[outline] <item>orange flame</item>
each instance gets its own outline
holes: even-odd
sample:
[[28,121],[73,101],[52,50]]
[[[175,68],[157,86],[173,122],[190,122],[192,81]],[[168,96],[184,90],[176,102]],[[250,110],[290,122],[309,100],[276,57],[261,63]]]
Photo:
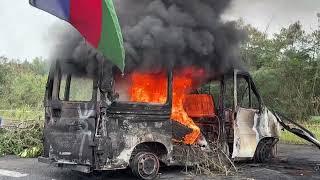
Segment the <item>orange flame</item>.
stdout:
[[[179,72],[177,76],[175,75],[173,81],[173,102],[172,106],[171,119],[178,122],[183,125],[184,125],[192,130],[192,132],[186,135],[183,142],[186,144],[194,144],[198,138],[200,134],[200,129],[193,121],[188,115],[184,109],[183,104],[184,100],[194,84],[193,74],[194,74],[194,68],[189,68],[183,70]],[[154,74],[150,74],[134,72],[131,76],[132,83],[130,89],[129,87],[130,100],[134,102],[160,103],[162,104],[166,103],[167,97],[167,80],[166,73]],[[204,72],[200,71],[196,73],[198,75]]]

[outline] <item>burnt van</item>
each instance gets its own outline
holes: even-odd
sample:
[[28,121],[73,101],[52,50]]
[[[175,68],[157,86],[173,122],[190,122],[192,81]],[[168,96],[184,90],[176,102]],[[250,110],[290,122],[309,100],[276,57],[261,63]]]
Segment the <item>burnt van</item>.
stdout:
[[[134,77],[134,73],[122,75],[102,62],[92,62],[83,66],[72,60],[65,60],[52,63],[46,87],[44,103],[45,107],[45,118],[43,142],[44,148],[43,156],[38,161],[87,173],[95,171],[113,170],[130,168],[137,177],[143,179],[152,179],[156,178],[161,164],[167,166],[180,165],[185,167],[186,163],[181,155],[182,149],[192,147],[209,150],[212,143],[220,143],[231,160],[253,160],[257,162],[269,162],[275,154],[274,148],[279,140],[280,132],[282,127],[292,130],[275,114],[266,107],[249,73],[244,71],[235,70],[219,75],[206,76],[206,81],[196,87],[188,88],[188,81],[182,85],[182,90],[177,91],[179,80],[201,74],[201,72],[195,72],[182,74],[173,68],[160,72],[143,72]],[[320,145],[311,133],[300,128],[293,131],[316,144]],[[188,162],[189,166],[198,162]],[[181,122],[177,116],[182,116]]]

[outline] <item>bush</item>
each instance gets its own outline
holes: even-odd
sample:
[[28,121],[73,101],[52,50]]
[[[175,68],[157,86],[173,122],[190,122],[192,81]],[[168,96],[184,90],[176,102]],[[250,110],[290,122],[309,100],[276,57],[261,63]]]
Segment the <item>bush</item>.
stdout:
[[3,119],[5,121],[18,121],[35,120],[44,119],[44,110],[40,109],[34,109],[27,107],[21,107],[21,108],[9,110],[0,110],[0,115]]
[[320,64],[319,46],[320,38],[320,31],[314,31],[309,33],[303,30],[301,23],[297,22],[286,28],[282,28],[280,32],[273,35],[269,36],[249,25],[244,27],[248,32],[248,41],[242,47],[242,60],[248,64],[256,82],[259,90],[266,105],[300,121],[303,120],[308,120],[310,116],[320,116],[320,80],[319,76]]
[[29,108],[38,109],[42,107],[43,97],[47,78],[45,66],[45,61],[39,59],[35,59],[32,63],[26,62],[21,62],[17,60],[9,60],[3,57],[0,57],[0,109],[12,109],[28,107]]
[[262,68],[252,73],[255,81],[263,99],[266,105],[271,108],[286,114],[291,117],[297,120],[307,120],[310,116],[315,114],[315,111],[312,99],[313,95],[312,90],[313,79],[311,78],[315,71],[315,68],[310,64],[303,62],[297,62],[292,61],[288,62],[283,62],[276,68]]
[[44,124],[40,121],[32,121],[30,122],[23,122],[18,125],[15,126],[17,127],[13,127],[6,129],[0,129],[0,154],[1,156],[13,154],[22,157],[26,158],[29,157],[35,157],[40,156],[43,148],[42,145],[42,134],[43,128],[42,124]]

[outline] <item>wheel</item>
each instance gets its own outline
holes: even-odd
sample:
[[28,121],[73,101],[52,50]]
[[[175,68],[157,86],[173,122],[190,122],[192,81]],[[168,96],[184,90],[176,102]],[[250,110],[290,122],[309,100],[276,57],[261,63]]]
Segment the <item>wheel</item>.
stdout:
[[132,169],[133,174],[139,178],[140,179],[146,180],[150,180],[155,179],[158,175],[160,165],[158,157],[153,153],[149,152],[140,152],[134,156],[130,164],[130,168]]
[[260,142],[256,150],[255,156],[254,159],[257,163],[266,163],[271,161],[274,156],[274,147],[272,141],[263,141],[261,142]]

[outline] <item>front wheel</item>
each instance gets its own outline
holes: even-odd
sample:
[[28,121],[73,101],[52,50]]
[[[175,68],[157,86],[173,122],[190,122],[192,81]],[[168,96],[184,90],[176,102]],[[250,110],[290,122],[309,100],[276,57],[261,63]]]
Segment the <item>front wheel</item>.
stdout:
[[274,139],[270,139],[265,139],[261,140],[257,147],[254,159],[257,163],[267,163],[271,161],[275,155],[275,146]]
[[130,168],[132,169],[133,174],[139,178],[140,179],[146,180],[150,180],[155,179],[158,175],[160,165],[158,157],[154,153],[148,152],[140,152],[134,156],[130,164]]

